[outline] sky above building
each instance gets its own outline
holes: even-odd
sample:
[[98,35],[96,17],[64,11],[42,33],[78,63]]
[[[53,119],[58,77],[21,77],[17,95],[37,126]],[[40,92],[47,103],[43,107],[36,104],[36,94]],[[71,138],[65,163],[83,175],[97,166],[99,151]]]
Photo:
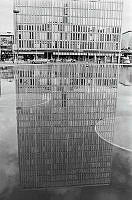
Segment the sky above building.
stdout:
[[[13,0],[0,0],[0,32],[13,32]],[[124,6],[123,19],[123,23],[122,32],[129,31],[127,30],[132,30],[132,0],[124,0]]]

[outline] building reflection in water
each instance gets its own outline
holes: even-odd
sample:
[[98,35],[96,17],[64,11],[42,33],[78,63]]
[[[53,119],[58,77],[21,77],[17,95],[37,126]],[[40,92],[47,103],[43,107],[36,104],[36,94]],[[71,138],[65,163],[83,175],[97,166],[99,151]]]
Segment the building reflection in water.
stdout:
[[95,131],[95,126],[98,121],[107,118],[113,119],[113,123],[110,122],[113,127],[106,137],[110,138],[111,141],[113,137],[114,124],[116,107],[117,93],[118,65],[109,64],[109,65],[78,63],[67,64],[65,63],[54,64],[34,65],[21,65],[16,67],[16,88],[17,98],[16,102],[17,118],[18,147],[19,159],[20,179],[21,185],[25,188],[35,188],[61,186],[101,185],[109,184],[111,180],[112,154],[112,146],[99,138]]

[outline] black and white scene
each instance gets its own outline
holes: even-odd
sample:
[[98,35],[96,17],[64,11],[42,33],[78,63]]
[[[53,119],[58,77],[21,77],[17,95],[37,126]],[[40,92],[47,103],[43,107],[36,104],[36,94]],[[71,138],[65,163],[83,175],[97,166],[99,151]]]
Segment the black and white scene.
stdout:
[[132,4],[131,0],[0,0],[0,200],[132,200],[132,195],[132,75]]

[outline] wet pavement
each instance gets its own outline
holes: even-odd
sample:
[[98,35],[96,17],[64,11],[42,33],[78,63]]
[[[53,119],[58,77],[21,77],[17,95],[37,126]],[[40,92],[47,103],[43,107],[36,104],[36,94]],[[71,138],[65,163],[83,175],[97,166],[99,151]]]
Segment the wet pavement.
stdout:
[[[17,152],[17,144],[16,121],[16,115],[15,108],[16,104],[15,99],[15,81],[9,82],[6,80],[2,80],[2,94],[0,98],[0,152],[0,200],[43,200],[41,199],[48,200],[95,200],[131,200],[132,198],[132,153],[128,151],[123,150],[119,148],[114,147],[113,159],[112,182],[111,186],[103,187],[94,187],[68,188],[49,190],[40,190],[36,191],[24,190],[19,186],[18,157]],[[132,87],[127,87],[119,84],[119,89],[117,107],[117,116],[127,117],[131,117],[132,109],[131,107],[132,103],[131,99],[132,97]],[[126,137],[124,131],[127,132],[127,127],[122,130],[122,136]],[[128,132],[131,133],[131,131]]]

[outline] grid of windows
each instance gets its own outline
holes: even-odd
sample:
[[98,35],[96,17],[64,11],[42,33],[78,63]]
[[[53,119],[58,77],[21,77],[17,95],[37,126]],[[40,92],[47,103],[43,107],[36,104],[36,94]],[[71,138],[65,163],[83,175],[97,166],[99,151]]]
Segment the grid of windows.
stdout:
[[65,0],[30,0],[26,1],[22,0],[15,0],[15,9],[19,11],[19,13],[15,14],[17,44],[19,51],[24,50],[51,50],[56,52],[59,51],[79,51],[77,52],[86,51],[97,51],[95,52],[102,51],[119,52],[120,50],[121,31],[122,15],[123,4],[122,0],[99,0],[95,1],[87,0],[80,0],[76,1],[70,0],[63,1]]
[[[112,150],[112,146],[99,138],[95,131],[95,125],[101,120],[105,118],[111,119],[114,123],[117,94],[118,65],[98,65],[82,63],[68,64],[54,64],[18,66],[16,69],[17,115],[17,122],[19,154],[19,160],[21,184],[26,188],[41,187],[63,186],[74,185],[92,185],[109,184],[111,179]],[[113,128],[111,132],[107,133],[109,138],[113,139]]]

